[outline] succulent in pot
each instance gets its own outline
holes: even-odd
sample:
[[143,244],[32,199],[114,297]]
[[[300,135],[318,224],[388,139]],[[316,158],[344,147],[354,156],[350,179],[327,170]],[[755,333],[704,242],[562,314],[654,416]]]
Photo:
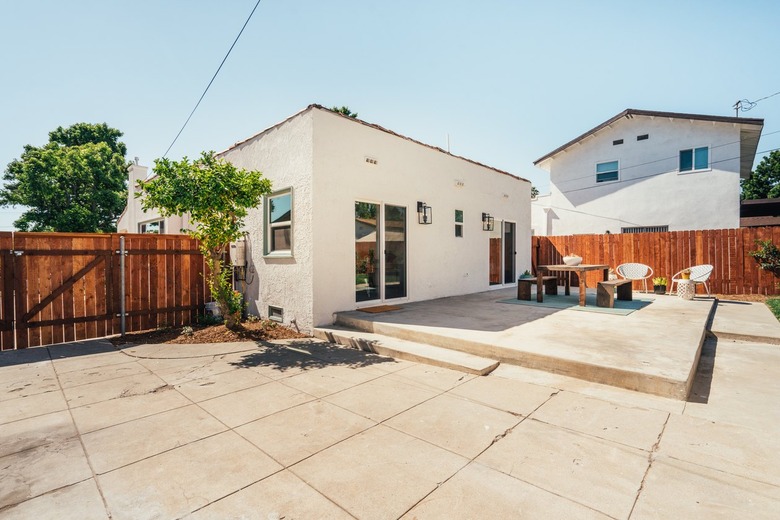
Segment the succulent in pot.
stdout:
[[691,271],[688,267],[681,272],[681,277],[686,280],[690,279]]
[[667,286],[667,277],[654,277],[652,281],[655,294],[665,294]]

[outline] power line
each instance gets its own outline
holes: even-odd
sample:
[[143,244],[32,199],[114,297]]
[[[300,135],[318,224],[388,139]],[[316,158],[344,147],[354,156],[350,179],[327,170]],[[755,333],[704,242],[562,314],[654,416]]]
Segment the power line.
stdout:
[[749,111],[753,108],[760,102],[775,96],[780,95],[780,91],[779,91],[772,94],[765,96],[754,101],[750,101],[746,99],[743,99],[736,102],[734,106],[735,110],[745,112]]
[[228,58],[250,20],[251,19],[261,0],[257,0],[256,4],[247,18],[238,34],[223,59],[216,71],[203,92],[195,106],[163,156],[165,158],[180,136],[202,101]]

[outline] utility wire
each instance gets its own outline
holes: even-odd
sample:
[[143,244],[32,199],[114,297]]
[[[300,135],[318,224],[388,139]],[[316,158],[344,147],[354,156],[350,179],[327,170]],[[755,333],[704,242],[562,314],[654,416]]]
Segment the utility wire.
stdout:
[[247,18],[238,34],[223,59],[198,101],[174,139],[162,157],[165,158],[180,136],[197,109],[228,58],[243,32],[253,15],[262,0],[257,0],[256,4]]
[[736,103],[734,107],[743,112],[747,112],[756,106],[760,102],[775,96],[780,95],[780,91],[769,95],[758,99],[754,101],[750,101],[746,99],[740,100]]

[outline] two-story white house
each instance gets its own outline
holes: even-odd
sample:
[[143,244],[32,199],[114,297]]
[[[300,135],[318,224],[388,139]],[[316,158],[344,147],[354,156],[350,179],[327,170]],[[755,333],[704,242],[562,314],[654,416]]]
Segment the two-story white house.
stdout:
[[[400,302],[412,302],[515,285],[518,274],[530,268],[530,181],[406,137],[374,124],[345,116],[315,104],[306,109],[217,154],[238,167],[260,171],[272,181],[273,191],[246,219],[246,280],[241,285],[250,313],[295,324],[303,330],[332,323],[335,312]],[[119,227],[135,233],[149,228],[147,224],[161,222],[165,232],[177,233],[182,222],[172,222],[141,211],[130,187],[129,205]]]
[[749,177],[763,126],[763,119],[756,119],[627,109],[538,159],[534,164],[550,173],[550,193],[532,200],[532,227],[535,235],[560,235],[737,228],[740,224],[740,179]]

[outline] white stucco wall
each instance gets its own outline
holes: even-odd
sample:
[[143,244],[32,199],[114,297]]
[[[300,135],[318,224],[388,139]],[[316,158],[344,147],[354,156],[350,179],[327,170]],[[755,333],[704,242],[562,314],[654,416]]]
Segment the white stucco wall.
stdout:
[[248,266],[246,294],[248,313],[268,317],[268,306],[281,307],[284,311],[283,322],[289,325],[293,320],[302,330],[311,328],[313,321],[313,302],[312,171],[312,112],[308,111],[285,122],[220,155],[237,167],[261,171],[265,177],[272,181],[274,191],[279,191],[292,187],[293,250],[291,257],[266,257],[263,250],[264,220],[262,207],[250,210],[246,220]]
[[[542,199],[535,205],[533,226],[538,234],[559,235],[612,232],[619,233],[622,227],[669,225],[669,230],[716,229],[739,227],[739,183],[740,129],[734,124],[641,116],[631,119],[621,119],[539,165],[550,172],[551,192],[549,199]],[[690,173],[678,173],[679,150],[709,146],[710,170]],[[595,163],[619,160],[619,182],[596,183]],[[648,134],[648,140],[637,141],[637,135]],[[623,145],[613,145],[613,140],[624,139]]]
[[165,234],[178,234],[184,229],[189,229],[189,215],[179,216],[173,216],[161,219],[158,211],[154,210],[144,211],[141,207],[141,199],[135,196],[138,191],[136,187],[139,180],[146,180],[148,173],[148,167],[135,164],[132,164],[128,169],[128,196],[127,205],[125,210],[118,220],[117,225],[117,231],[121,233],[139,233],[139,224],[160,220],[165,220]]
[[[407,213],[407,302],[489,290],[489,233],[482,230],[481,213],[487,212],[494,216],[497,230],[502,219],[516,223],[516,274],[530,268],[530,183],[345,118],[323,110],[314,110],[314,165],[313,198],[314,298],[313,321],[315,325],[332,323],[333,312],[358,308],[355,299],[355,226],[354,203],[358,201],[405,206]],[[416,201],[423,201],[433,208],[433,225],[417,224]],[[464,210],[464,235],[461,239],[454,236],[455,209]],[[366,156],[376,160],[377,164],[366,163]],[[376,305],[382,302],[372,301],[367,305]]]

